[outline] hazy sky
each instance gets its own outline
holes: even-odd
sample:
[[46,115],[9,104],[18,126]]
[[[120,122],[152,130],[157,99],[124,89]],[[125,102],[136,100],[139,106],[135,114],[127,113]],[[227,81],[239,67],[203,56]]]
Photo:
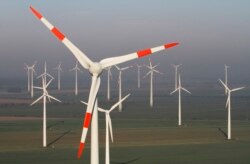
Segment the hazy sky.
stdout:
[[[160,62],[162,71],[173,71],[170,65],[172,63],[179,63],[183,64],[183,68],[182,72],[189,76],[218,76],[223,75],[223,64],[231,65],[232,74],[239,75],[246,79],[250,78],[249,72],[250,68],[250,54],[249,50],[250,44],[250,0],[244,0],[173,0],[88,0],[90,1],[78,0],[0,0],[0,54],[1,58],[0,63],[0,77],[6,77],[25,76],[24,63],[32,64],[34,60],[38,61],[39,68],[46,59],[50,68],[56,66],[59,61],[63,63],[65,68],[68,69],[74,65],[75,59],[71,53],[53,36],[45,26],[32,15],[29,9],[29,5],[31,5],[41,12],[50,22],[56,26],[77,46],[94,61],[98,61],[104,58],[126,54],[142,49],[161,45],[170,42],[180,41],[180,46],[158,54],[151,58],[156,63]],[[146,62],[147,58],[141,61]]]

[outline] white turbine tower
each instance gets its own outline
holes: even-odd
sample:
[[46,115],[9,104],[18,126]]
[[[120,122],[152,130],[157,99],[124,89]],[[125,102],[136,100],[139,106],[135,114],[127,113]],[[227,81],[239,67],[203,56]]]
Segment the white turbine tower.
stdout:
[[150,75],[150,107],[153,107],[153,76],[154,72],[159,74],[163,74],[162,73],[155,69],[158,65],[152,66],[152,64],[150,58],[149,59],[149,66],[146,65],[146,66],[149,70],[149,71],[144,77],[144,78],[149,75]]
[[52,98],[54,100],[60,102],[61,102],[61,101],[52,96],[48,94],[47,88],[53,79],[49,79],[51,80],[47,83],[46,82],[44,76],[42,78],[42,87],[35,87],[33,88],[41,89],[43,91],[43,95],[36,100],[30,105],[32,105],[36,103],[42,99],[43,99],[43,147],[47,147],[47,135],[46,128],[47,130],[46,119],[46,103],[47,97],[50,102]]
[[[106,130],[106,141],[105,154],[106,158],[105,156],[105,162],[106,160],[105,164],[110,164],[110,155],[109,140],[110,140],[109,137],[109,132],[110,134],[111,140],[113,143],[113,137],[112,124],[110,114],[114,109],[128,97],[131,95],[129,94],[127,95],[115,104],[108,110],[103,109],[99,107],[97,107],[98,109],[98,111],[105,113]],[[87,105],[87,103],[82,101],[81,102]]]
[[112,66],[111,66],[107,68],[106,67],[107,73],[107,100],[110,100],[110,78],[112,78],[112,75],[111,70]]
[[172,65],[175,69],[175,91],[177,89],[178,81],[178,67],[182,66],[180,65],[182,64],[176,65],[172,64]]
[[[142,50],[129,54],[117,57],[113,57],[104,59],[99,62],[94,62],[92,61],[79,49],[61,32],[36,10],[31,6],[30,7],[31,11],[58,39],[60,41],[70,50],[77,59],[82,66],[87,70],[88,70],[92,77],[92,80],[88,99],[88,103],[87,110],[85,115],[82,134],[79,146],[78,153],[78,158],[80,158],[84,149],[85,145],[86,138],[89,126],[91,122],[92,113],[99,88],[100,84],[100,75],[105,68],[122,63],[135,59],[143,57],[151,54],[157,52],[177,46],[179,43],[175,42],[156,47]],[[95,161],[99,161],[99,157],[97,156],[96,160],[91,158],[91,163],[98,163]]]
[[140,69],[143,65],[136,64],[137,68],[137,72],[138,82],[138,88],[140,88],[140,77],[141,79],[140,74]]
[[[228,70],[229,66],[225,65],[224,64],[225,72],[225,85],[228,86]],[[227,89],[225,87],[225,93],[227,96]]]
[[[115,66],[119,72],[118,82],[119,86],[119,102],[121,100],[122,94],[122,71],[124,71],[128,69],[134,67],[132,66],[125,67],[123,68],[119,68],[116,64]],[[122,103],[120,103],[119,106],[119,112],[123,111],[122,110]]]
[[180,75],[179,73],[178,85],[176,89],[172,92],[169,94],[172,94],[178,91],[178,125],[181,126],[182,124],[181,107],[181,90],[182,90],[190,94],[192,93],[190,92],[186,89],[182,87],[181,82]]
[[28,93],[30,90],[31,94],[32,99],[34,95],[33,85],[34,79],[34,74],[36,74],[35,69],[34,68],[37,62],[35,61],[33,65],[29,66],[26,64],[25,65],[25,69],[27,70],[28,80]]
[[61,61],[58,66],[55,68],[53,69],[57,70],[57,74],[58,78],[57,83],[58,81],[58,90],[62,89],[61,88],[61,74],[62,70],[61,65]]
[[75,95],[78,95],[78,71],[82,72],[81,71],[79,67],[78,68],[78,63],[77,61],[75,67],[70,70],[71,71],[75,71]]
[[226,107],[228,107],[228,133],[227,135],[229,141],[231,138],[231,92],[232,92],[243,89],[244,87],[237,88],[233,89],[229,89],[227,85],[220,79],[219,79],[222,84],[227,91],[227,97],[228,95],[226,103]]

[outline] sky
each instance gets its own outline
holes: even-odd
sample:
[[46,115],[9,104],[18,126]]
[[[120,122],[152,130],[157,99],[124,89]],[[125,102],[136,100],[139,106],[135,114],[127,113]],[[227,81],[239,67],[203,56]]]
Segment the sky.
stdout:
[[[229,73],[230,77],[239,80],[250,82],[250,77],[249,73],[250,67],[249,63],[250,59],[249,47],[250,43],[250,0],[211,0],[207,1],[203,0],[115,0],[93,0],[89,1],[77,0],[72,1],[66,0],[0,0],[0,9],[0,78],[19,77],[25,77],[24,63],[31,64],[35,61],[38,61],[37,70],[41,72],[44,61],[47,61],[49,69],[56,67],[60,61],[65,70],[65,74],[71,74],[66,70],[73,67],[75,63],[75,58],[62,43],[57,40],[44,25],[33,16],[29,9],[30,4],[36,8],[47,19],[58,28],[80,49],[91,59],[95,61],[99,61],[104,58],[123,55],[134,52],[138,50],[162,45],[171,42],[180,42],[179,46],[156,54],[151,56],[152,62],[161,64],[158,69],[164,72],[169,73],[174,71],[170,64],[182,64],[181,71],[184,77],[192,79],[207,78],[215,79],[223,78],[224,68],[224,64],[230,65]],[[136,60],[139,64],[149,62],[147,57],[141,60]]]

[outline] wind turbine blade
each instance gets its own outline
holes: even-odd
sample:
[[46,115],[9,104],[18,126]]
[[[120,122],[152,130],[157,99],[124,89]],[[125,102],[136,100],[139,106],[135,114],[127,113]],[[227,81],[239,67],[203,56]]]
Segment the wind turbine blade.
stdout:
[[109,109],[109,112],[113,111],[119,104],[123,102],[126,98],[130,96],[130,94],[127,95],[115,104]]
[[[105,112],[106,114],[107,110],[103,109],[99,107],[98,106],[98,111],[103,112]],[[87,102],[81,101],[79,101],[87,106],[89,104],[85,103]]]
[[127,67],[121,68],[122,71],[133,67],[134,66],[129,66]]
[[163,73],[158,71],[158,70],[153,69],[153,71],[159,74],[163,74]]
[[53,80],[54,79],[50,79],[50,81],[46,84],[45,88],[47,88]]
[[178,88],[171,92],[170,95],[171,95],[177,91],[178,91],[179,87]]
[[227,85],[220,79],[219,80],[224,87],[228,90],[231,90],[227,87],[229,86],[225,86]]
[[44,90],[43,89],[42,87],[38,87],[34,86],[33,88]]
[[89,104],[85,103],[87,102],[81,101],[79,101],[87,106]]
[[181,89],[190,94],[192,93],[186,89],[182,87],[181,88]]
[[143,77],[143,78],[147,77],[151,72],[151,70]]
[[241,88],[237,88],[230,90],[233,92],[239,90],[246,88],[244,87],[239,87]]
[[35,16],[53,33],[66,47],[70,50],[77,59],[82,66],[86,69],[88,69],[93,63],[85,54],[74,45],[71,41],[67,39],[63,33],[62,33],[47,20],[35,9],[31,6],[30,5],[30,9]]
[[230,95],[228,93],[228,97],[226,103],[226,107],[228,107],[229,103],[229,97]]
[[56,101],[61,102],[60,100],[50,95],[46,95],[49,97],[47,98],[50,98]]
[[110,115],[108,114],[106,117],[107,120],[108,118],[109,133],[110,131],[111,140],[113,143],[113,136],[112,123]]
[[156,47],[142,50],[129,54],[117,57],[113,57],[104,59],[100,61],[101,64],[103,68],[107,68],[107,67],[115,65],[138,58],[140,58],[151,54],[156,52],[161,51],[166,49],[171,48],[178,45],[180,43],[174,43],[176,42],[172,43],[171,43]]
[[80,158],[82,154],[85,144],[85,142],[89,126],[91,121],[92,113],[94,106],[94,102],[95,104],[96,97],[100,84],[100,78],[94,75],[92,77],[92,81],[89,96],[87,110],[85,116],[83,125],[83,129],[80,143],[78,151],[78,158]]
[[121,69],[121,68],[116,65],[114,65],[119,72]]
[[29,105],[32,106],[33,105],[39,101],[45,96],[43,95],[41,96],[31,104]]

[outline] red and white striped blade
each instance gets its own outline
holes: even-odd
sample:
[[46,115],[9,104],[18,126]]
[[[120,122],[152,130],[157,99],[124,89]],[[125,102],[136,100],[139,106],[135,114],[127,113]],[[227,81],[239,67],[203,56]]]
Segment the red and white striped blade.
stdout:
[[88,129],[90,125],[92,116],[92,112],[94,107],[94,105],[96,98],[97,93],[99,89],[100,83],[100,78],[96,76],[92,76],[92,82],[90,91],[89,96],[87,110],[85,116],[83,125],[83,129],[82,134],[78,151],[78,158],[80,158],[84,149],[86,137],[87,135]]
[[33,14],[49,29],[64,45],[72,52],[79,62],[85,69],[89,69],[90,65],[91,65],[94,63],[80,50],[69,40],[67,38],[63,33],[59,31],[59,29],[54,26],[39,13],[36,9],[31,6],[30,7],[30,8]]
[[178,45],[180,43],[173,42],[175,43],[171,43],[156,47],[142,50],[129,54],[117,57],[107,58],[100,61],[101,65],[102,63],[102,68],[106,68],[117,64],[123,63],[127,61],[133,60],[134,59],[143,57],[151,54],[157,52],[167,49],[171,48]]

